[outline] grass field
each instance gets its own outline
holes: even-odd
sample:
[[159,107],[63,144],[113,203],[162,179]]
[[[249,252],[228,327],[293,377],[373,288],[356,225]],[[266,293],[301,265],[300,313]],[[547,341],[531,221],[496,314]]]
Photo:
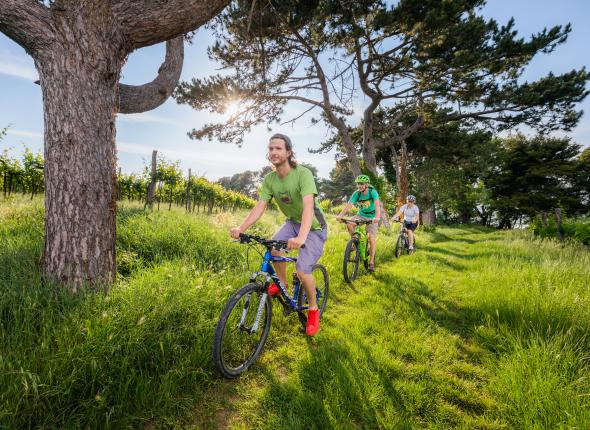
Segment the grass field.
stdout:
[[[108,294],[72,294],[42,283],[39,270],[43,230],[41,201],[0,201],[0,428],[173,428],[298,429],[302,428],[469,429],[590,429],[590,253],[585,246],[537,240],[524,231],[507,232],[471,227],[444,228],[418,233],[418,251],[412,256],[392,257],[396,231],[380,234],[376,275],[362,274],[352,287],[344,284],[339,270],[347,237],[342,226],[331,221],[330,236],[322,261],[330,271],[331,295],[320,332],[312,340],[302,335],[296,315],[284,318],[276,305],[269,340],[258,362],[238,381],[225,381],[216,374],[211,357],[211,341],[219,313],[230,294],[245,282],[258,261],[255,254],[230,241],[226,231],[245,214],[188,215],[178,210],[146,213],[133,204],[123,204],[118,213],[118,253],[119,279]],[[257,232],[269,235],[280,225],[280,217],[266,215]]]

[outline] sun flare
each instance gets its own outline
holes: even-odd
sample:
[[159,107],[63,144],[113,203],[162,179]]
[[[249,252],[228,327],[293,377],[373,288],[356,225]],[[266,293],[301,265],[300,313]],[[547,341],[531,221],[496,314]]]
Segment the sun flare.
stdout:
[[241,105],[241,103],[239,100],[235,100],[226,104],[225,110],[225,114],[229,116],[230,117],[232,117],[239,113]]

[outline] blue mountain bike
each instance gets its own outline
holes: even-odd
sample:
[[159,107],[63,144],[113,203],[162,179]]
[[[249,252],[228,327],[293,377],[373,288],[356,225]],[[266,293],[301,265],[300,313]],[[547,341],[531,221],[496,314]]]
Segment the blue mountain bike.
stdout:
[[[305,312],[308,308],[306,294],[296,272],[293,272],[292,297],[281,283],[271,263],[277,262],[294,263],[298,260],[292,257],[272,256],[271,250],[287,251],[287,241],[267,240],[260,237],[240,233],[240,243],[252,245],[260,244],[266,248],[259,271],[252,273],[249,282],[233,294],[225,306],[218,321],[213,342],[213,356],[215,364],[222,375],[227,378],[235,378],[249,368],[261,353],[270,331],[272,316],[272,301],[267,289],[273,281],[280,289],[280,294],[274,297],[281,303],[285,315],[296,312],[304,328],[307,322],[307,318]],[[329,282],[326,267],[316,263],[311,270],[316,282],[316,298],[321,315],[326,308],[329,292]]]

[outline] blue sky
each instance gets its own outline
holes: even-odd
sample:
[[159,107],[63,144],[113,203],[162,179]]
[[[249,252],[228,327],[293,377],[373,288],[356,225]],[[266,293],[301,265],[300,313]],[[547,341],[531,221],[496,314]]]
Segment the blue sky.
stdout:
[[[171,160],[180,160],[182,167],[212,179],[247,170],[256,170],[265,165],[265,149],[269,134],[265,126],[256,127],[246,138],[242,148],[216,142],[200,142],[188,139],[186,132],[214,119],[208,112],[197,112],[185,106],[178,106],[174,100],[170,100],[155,110],[141,114],[119,116],[117,123],[117,141],[119,164],[124,172],[140,172],[154,148]],[[571,23],[573,28],[568,41],[550,56],[540,56],[533,60],[525,75],[526,80],[536,79],[551,71],[558,74],[590,65],[590,25],[590,3],[586,0],[564,0],[560,1],[536,0],[489,0],[483,12],[486,16],[494,18],[502,24],[513,16],[520,35],[527,36],[552,25]],[[0,150],[9,147],[17,154],[21,152],[23,144],[35,151],[43,149],[43,114],[40,88],[32,82],[38,78],[32,60],[22,48],[0,33],[0,128],[10,124],[9,134],[0,144]],[[326,177],[334,164],[334,154],[308,154],[307,147],[316,147],[331,134],[324,124],[311,125],[308,117],[292,125],[274,127],[273,131],[281,131],[291,136],[299,160],[318,166],[320,176]],[[164,45],[158,45],[140,50],[131,55],[124,69],[122,83],[141,84],[152,80],[164,56]],[[185,62],[181,79],[203,77],[215,72],[215,66],[205,56],[206,46],[212,42],[211,36],[202,29],[195,38],[193,45],[185,47]],[[590,97],[580,106],[586,113],[577,127],[570,135],[573,140],[586,146],[590,144]],[[288,105],[288,112],[295,114],[304,110],[302,105]],[[359,99],[358,104],[363,105],[365,100]]]

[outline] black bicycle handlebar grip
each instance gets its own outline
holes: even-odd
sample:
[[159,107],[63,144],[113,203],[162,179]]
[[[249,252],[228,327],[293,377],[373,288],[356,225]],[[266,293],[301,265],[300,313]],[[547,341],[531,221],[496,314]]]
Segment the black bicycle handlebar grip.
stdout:
[[250,239],[249,235],[248,235],[244,233],[240,233],[239,235],[239,239],[240,243],[248,243]]

